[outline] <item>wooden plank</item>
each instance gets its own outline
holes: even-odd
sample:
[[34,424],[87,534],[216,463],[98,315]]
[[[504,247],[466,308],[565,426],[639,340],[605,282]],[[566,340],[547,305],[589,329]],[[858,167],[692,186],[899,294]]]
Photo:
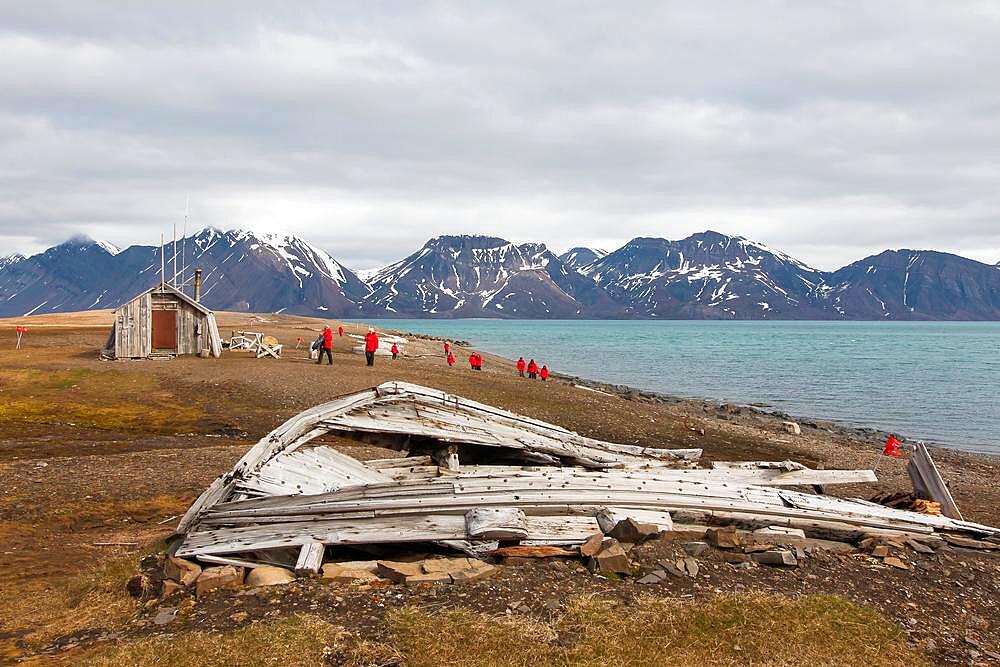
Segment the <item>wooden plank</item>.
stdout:
[[914,452],[907,465],[907,470],[916,493],[920,497],[940,503],[942,514],[948,517],[958,520],[963,520],[962,515],[926,446],[922,442],[918,442]]
[[317,575],[322,565],[325,552],[325,545],[319,541],[312,541],[302,545],[294,570],[297,575]]

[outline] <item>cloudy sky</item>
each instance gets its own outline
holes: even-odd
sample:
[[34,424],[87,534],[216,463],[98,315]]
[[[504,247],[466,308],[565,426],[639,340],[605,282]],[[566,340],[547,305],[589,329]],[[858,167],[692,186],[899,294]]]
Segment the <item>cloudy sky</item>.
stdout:
[[517,241],[541,240],[558,250],[582,244],[612,249],[635,235],[679,238],[708,228],[761,240],[826,270],[889,247],[934,248],[995,263],[1000,255],[1000,2],[669,2],[339,3],[173,2],[165,3],[0,0],[0,253],[35,252],[78,232],[123,245],[154,242],[182,219],[190,198],[190,224],[299,233],[353,268],[371,268],[405,256],[434,234],[489,233]]

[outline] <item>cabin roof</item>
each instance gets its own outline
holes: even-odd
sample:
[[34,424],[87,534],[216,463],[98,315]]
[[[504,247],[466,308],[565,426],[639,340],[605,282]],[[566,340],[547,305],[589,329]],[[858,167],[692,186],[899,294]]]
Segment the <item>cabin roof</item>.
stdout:
[[[160,294],[167,294],[174,296],[183,301],[205,315],[211,315],[212,311],[191,297],[181,291],[170,285],[161,283],[138,294],[129,299],[126,303],[130,302],[147,294],[157,293]],[[121,308],[122,303],[115,309]]]

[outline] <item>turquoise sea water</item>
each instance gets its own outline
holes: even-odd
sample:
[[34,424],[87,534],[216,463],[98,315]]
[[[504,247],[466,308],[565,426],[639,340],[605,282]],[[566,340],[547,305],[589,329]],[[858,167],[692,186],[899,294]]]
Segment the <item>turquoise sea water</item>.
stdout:
[[797,416],[826,419],[852,425],[875,427],[955,448],[1000,453],[1000,322],[919,322],[578,321],[526,321],[469,319],[465,320],[378,320],[379,326],[470,341],[480,349],[508,357],[532,357],[556,371],[670,394],[731,402],[762,404]]

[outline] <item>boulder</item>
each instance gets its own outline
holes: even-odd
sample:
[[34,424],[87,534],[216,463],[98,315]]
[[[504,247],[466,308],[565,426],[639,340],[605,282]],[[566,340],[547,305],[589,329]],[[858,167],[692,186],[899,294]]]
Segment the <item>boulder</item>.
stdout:
[[621,542],[636,544],[643,542],[659,535],[659,528],[653,524],[639,522],[630,517],[618,522],[607,535]]
[[593,557],[601,550],[605,537],[603,533],[593,533],[580,547],[580,554],[585,557]]
[[381,580],[378,574],[367,570],[347,569],[339,569],[336,573],[328,577],[325,573],[323,576],[339,583],[369,583]]
[[178,582],[167,578],[163,583],[161,594],[161,598],[166,598],[176,593],[185,589],[185,587]]
[[488,563],[486,563],[477,560],[475,564],[465,569],[450,574],[453,583],[468,583],[484,579],[497,573],[500,569]]
[[576,555],[576,551],[571,551],[558,546],[544,545],[533,546],[531,545],[515,545],[517,546],[502,547],[492,552],[495,556],[507,558],[535,558],[558,557],[571,557]]
[[783,421],[782,425],[786,433],[793,435],[801,435],[801,428],[799,424],[795,422],[789,421]]
[[883,544],[875,545],[871,550],[871,555],[875,557],[885,557],[890,555],[890,550],[888,546]]
[[689,556],[683,559],[684,568],[691,577],[697,577],[700,568],[697,562],[694,558]]
[[753,561],[762,564],[776,566],[797,566],[798,562],[795,556],[791,551],[781,549],[777,549],[754,554],[750,555]]
[[737,548],[743,545],[744,541],[735,528],[711,528],[706,531],[705,539],[709,544],[718,548],[727,549]]
[[339,574],[343,572],[350,571],[354,572],[361,571],[367,572],[377,576],[378,570],[378,561],[372,560],[366,561],[354,561],[332,562],[324,563],[321,567],[321,578],[336,579]]
[[432,573],[441,572],[450,574],[475,567],[478,564],[486,564],[476,559],[465,557],[458,557],[454,558],[436,558],[424,560],[422,564],[422,569],[424,573]]
[[409,577],[426,574],[422,569],[422,562],[407,563],[409,562],[387,561],[380,561],[377,562],[378,575],[397,583],[405,583]]
[[410,575],[405,578],[405,584],[410,585],[425,583],[451,583],[452,580],[451,575],[445,572],[421,573]]
[[194,584],[202,572],[202,567],[196,563],[183,559],[171,556],[167,558],[164,567],[164,575],[166,579],[171,579],[186,587]]
[[293,573],[286,569],[275,566],[261,566],[251,570],[247,576],[245,581],[246,585],[251,587],[280,585],[290,583],[296,580]]
[[703,541],[693,541],[691,542],[685,542],[682,546],[685,552],[690,556],[695,557],[700,555],[706,551],[709,547],[708,543]]
[[199,597],[212,591],[221,589],[228,590],[237,590],[242,587],[244,575],[244,568],[226,565],[224,566],[210,567],[203,570],[196,582],[196,593]]
[[911,568],[899,558],[892,556],[888,556],[883,559],[883,563],[892,567],[899,569],[907,570]]
[[923,543],[913,539],[907,539],[906,542],[907,546],[918,553],[925,554],[934,554],[935,550],[931,547]]
[[594,564],[594,569],[598,571],[617,573],[626,573],[630,571],[630,564],[626,552],[617,541],[613,541],[610,545],[606,546],[592,559]]

